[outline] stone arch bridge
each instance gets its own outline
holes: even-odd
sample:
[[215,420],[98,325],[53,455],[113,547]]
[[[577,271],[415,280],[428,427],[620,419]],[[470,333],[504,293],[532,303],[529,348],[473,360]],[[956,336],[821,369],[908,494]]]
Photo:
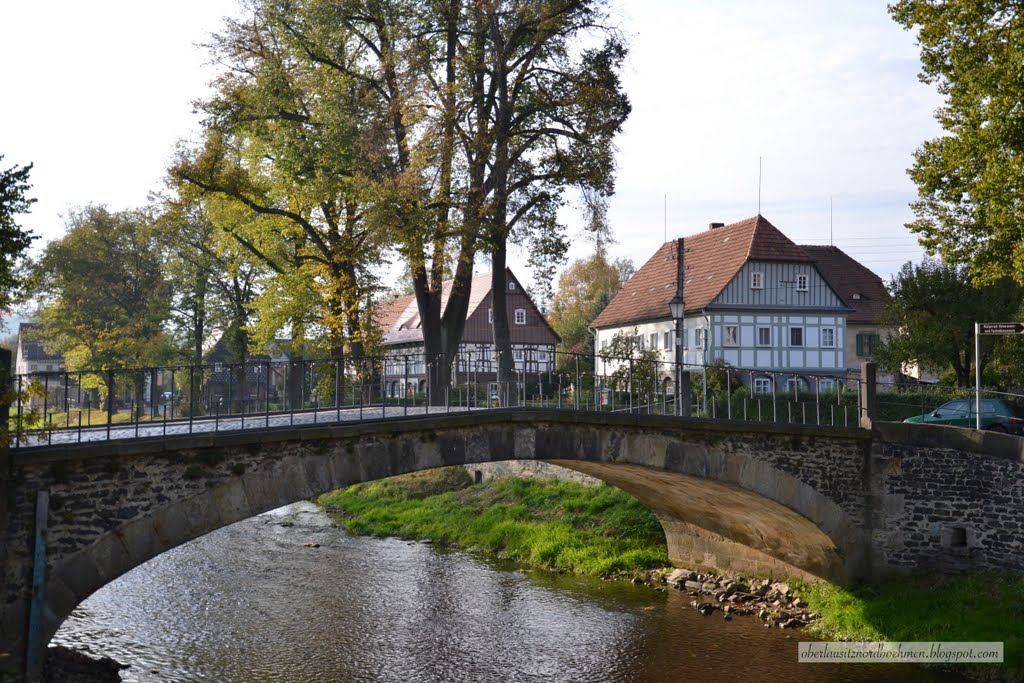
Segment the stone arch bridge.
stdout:
[[592,475],[631,493],[656,513],[664,528],[671,560],[676,564],[712,566],[724,570],[844,582],[925,568],[947,572],[974,570],[1024,571],[1024,472],[1023,439],[1000,434],[920,425],[876,423],[873,429],[804,427],[600,413],[511,409],[342,425],[320,425],[34,448],[8,454],[0,530],[3,585],[0,595],[0,671],[19,671],[25,657],[32,587],[35,510],[38,491],[49,492],[48,533],[40,637],[45,644],[75,607],[95,590],[162,552],[233,522],[347,485],[435,467],[520,459],[548,461]]

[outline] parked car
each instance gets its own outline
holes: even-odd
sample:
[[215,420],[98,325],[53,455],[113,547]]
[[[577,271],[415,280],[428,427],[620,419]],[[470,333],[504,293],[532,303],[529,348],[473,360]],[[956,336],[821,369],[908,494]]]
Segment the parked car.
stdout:
[[[975,399],[958,399],[943,404],[930,413],[908,418],[903,422],[937,424],[966,427],[975,427],[976,423]],[[1004,401],[999,399],[981,399],[981,428],[989,430],[1014,434],[1024,434],[1024,421],[1014,409]]]

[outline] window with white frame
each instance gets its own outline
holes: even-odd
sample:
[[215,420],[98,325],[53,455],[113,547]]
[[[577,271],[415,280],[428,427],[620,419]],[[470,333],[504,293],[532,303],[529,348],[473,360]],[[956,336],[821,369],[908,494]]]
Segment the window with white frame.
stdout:
[[608,340],[604,338],[601,342],[601,350],[603,351],[607,349],[608,345]]
[[644,339],[642,335],[635,335],[634,340],[635,346],[637,350],[642,351],[644,350]]
[[767,326],[757,327],[757,346],[770,346],[772,341],[771,328]]
[[706,348],[706,344],[707,330],[703,328],[699,328],[695,330],[695,337],[696,347],[701,349]]
[[657,333],[651,333],[649,336],[649,344],[651,350],[657,350],[658,346],[658,337]]
[[509,291],[515,291],[516,289],[516,284],[513,280],[508,283],[508,287]]
[[753,394],[770,394],[772,391],[772,381],[770,377],[764,376],[758,376],[753,379]]
[[487,314],[488,322],[489,324],[493,324],[493,310],[492,308],[488,308],[488,316]]
[[833,328],[827,327],[820,330],[821,338],[821,346],[825,348],[835,348],[835,329]]
[[836,383],[834,378],[818,378],[817,383],[817,387],[819,392],[831,393],[835,391]]
[[798,274],[796,282],[796,290],[799,291],[804,292],[808,291],[809,287],[809,279],[807,274]]
[[801,347],[804,345],[803,334],[803,328],[795,326],[789,328],[790,344],[791,347]]
[[548,362],[548,351],[544,350],[538,350],[536,354],[538,362]]
[[667,350],[672,348],[672,332],[663,332],[663,348]]
[[738,326],[734,325],[724,325],[723,345],[728,346],[734,346],[738,345]]
[[515,309],[515,324],[520,325],[526,325],[526,309]]
[[513,351],[513,357],[515,361],[522,361],[524,358],[524,350],[520,348],[514,348]]
[[750,287],[753,289],[763,289],[763,276],[762,272],[758,271],[753,271],[750,275]]

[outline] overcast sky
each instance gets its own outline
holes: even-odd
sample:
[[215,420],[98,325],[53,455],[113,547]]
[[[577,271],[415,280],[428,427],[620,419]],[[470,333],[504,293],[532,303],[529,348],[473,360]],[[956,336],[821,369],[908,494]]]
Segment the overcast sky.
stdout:
[[[668,238],[703,231],[711,221],[734,222],[758,213],[759,158],[761,165],[760,212],[797,243],[834,243],[886,279],[908,260],[918,261],[923,253],[905,227],[916,190],[905,174],[915,148],[940,131],[931,116],[941,101],[933,89],[918,82],[919,61],[914,36],[893,24],[882,1],[774,0],[770,2],[638,0],[620,4],[621,27],[631,39],[631,54],[624,78],[634,111],[619,142],[619,175],[609,215],[618,244],[614,254],[631,257],[638,267]],[[146,204],[148,193],[159,188],[177,139],[195,137],[197,122],[190,102],[205,95],[211,75],[201,43],[238,7],[234,0],[178,0],[172,4],[131,0],[5,2],[0,9],[0,59],[5,66],[0,125],[2,167],[34,163],[31,180],[37,203],[21,223],[47,240],[63,235],[62,215],[75,206],[98,202],[116,210]],[[572,255],[586,257],[592,246],[577,239]]]

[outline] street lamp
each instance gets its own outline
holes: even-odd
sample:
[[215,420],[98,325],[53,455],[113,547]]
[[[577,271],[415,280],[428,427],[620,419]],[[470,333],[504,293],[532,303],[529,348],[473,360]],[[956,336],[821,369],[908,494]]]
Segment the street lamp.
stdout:
[[689,378],[683,369],[683,325],[685,313],[684,288],[684,245],[682,237],[676,239],[677,251],[677,283],[675,295],[669,303],[670,313],[675,325],[675,385],[676,389],[675,414],[689,416]]

